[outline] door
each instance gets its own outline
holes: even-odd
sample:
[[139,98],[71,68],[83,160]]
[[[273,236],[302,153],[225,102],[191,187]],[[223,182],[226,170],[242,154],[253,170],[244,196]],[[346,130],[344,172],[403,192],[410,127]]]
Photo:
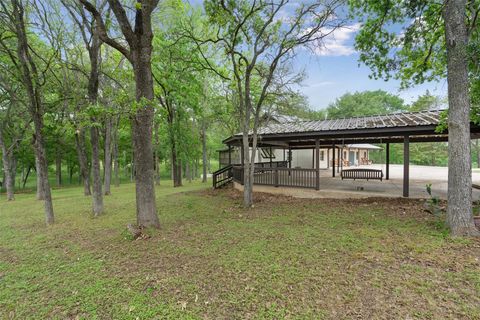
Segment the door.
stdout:
[[355,163],[355,152],[353,151],[349,151],[349,161],[350,165],[354,165]]

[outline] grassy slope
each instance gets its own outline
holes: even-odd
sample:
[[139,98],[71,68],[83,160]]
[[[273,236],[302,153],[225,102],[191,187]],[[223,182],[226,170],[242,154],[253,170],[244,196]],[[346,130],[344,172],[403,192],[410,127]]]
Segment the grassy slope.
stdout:
[[450,239],[440,225],[422,213],[415,201],[358,200],[354,201],[312,200],[297,200],[259,195],[254,209],[245,212],[240,206],[240,198],[232,191],[212,192],[199,190],[205,188],[198,182],[179,189],[169,188],[165,183],[156,193],[163,229],[147,240],[131,241],[125,238],[125,225],[135,220],[134,187],[130,183],[113,189],[113,195],[106,198],[106,214],[94,220],[89,213],[90,199],[82,196],[80,187],[53,191],[57,222],[55,226],[47,228],[43,225],[42,204],[35,200],[33,194],[19,195],[14,203],[0,200],[0,318],[37,319],[46,318],[131,319],[170,318],[378,318],[480,318],[480,241],[474,240]]

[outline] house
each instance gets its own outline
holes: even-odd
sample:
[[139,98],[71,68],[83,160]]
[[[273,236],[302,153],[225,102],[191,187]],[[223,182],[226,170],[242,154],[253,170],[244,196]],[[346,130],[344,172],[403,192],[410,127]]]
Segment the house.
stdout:
[[[302,168],[311,169],[315,167],[315,150],[311,149],[295,149],[267,147],[262,147],[257,149],[255,162],[257,165],[265,163],[277,163],[288,162],[288,167],[293,168]],[[335,158],[340,160],[340,166],[346,167],[353,166],[368,165],[372,163],[369,156],[370,151],[376,151],[384,149],[372,144],[346,144],[337,147],[337,154]],[[264,115],[261,121],[263,125],[276,124],[293,124],[306,121],[295,116],[290,116],[275,113]],[[218,151],[220,167],[226,166],[230,164],[241,164],[240,149],[231,150],[230,160],[229,161],[228,149]],[[338,160],[334,160],[333,153],[330,148],[320,148],[319,156],[320,160],[320,169],[328,169],[333,167],[333,160],[338,167]]]

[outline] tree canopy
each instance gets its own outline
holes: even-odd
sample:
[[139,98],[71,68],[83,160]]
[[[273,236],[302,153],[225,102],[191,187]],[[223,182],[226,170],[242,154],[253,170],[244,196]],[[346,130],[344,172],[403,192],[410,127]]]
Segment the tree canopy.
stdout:
[[350,117],[383,114],[407,110],[403,100],[397,96],[381,90],[376,91],[368,91],[351,93],[347,93],[336,99],[336,101],[328,106],[325,111],[327,118]]

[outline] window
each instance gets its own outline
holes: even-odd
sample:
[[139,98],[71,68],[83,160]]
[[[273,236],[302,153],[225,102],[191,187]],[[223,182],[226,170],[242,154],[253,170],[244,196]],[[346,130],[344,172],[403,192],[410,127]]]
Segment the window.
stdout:
[[262,148],[261,150],[261,154],[262,158],[267,159],[275,159],[275,155],[273,149],[269,148]]
[[324,161],[324,151],[320,151],[320,161]]

